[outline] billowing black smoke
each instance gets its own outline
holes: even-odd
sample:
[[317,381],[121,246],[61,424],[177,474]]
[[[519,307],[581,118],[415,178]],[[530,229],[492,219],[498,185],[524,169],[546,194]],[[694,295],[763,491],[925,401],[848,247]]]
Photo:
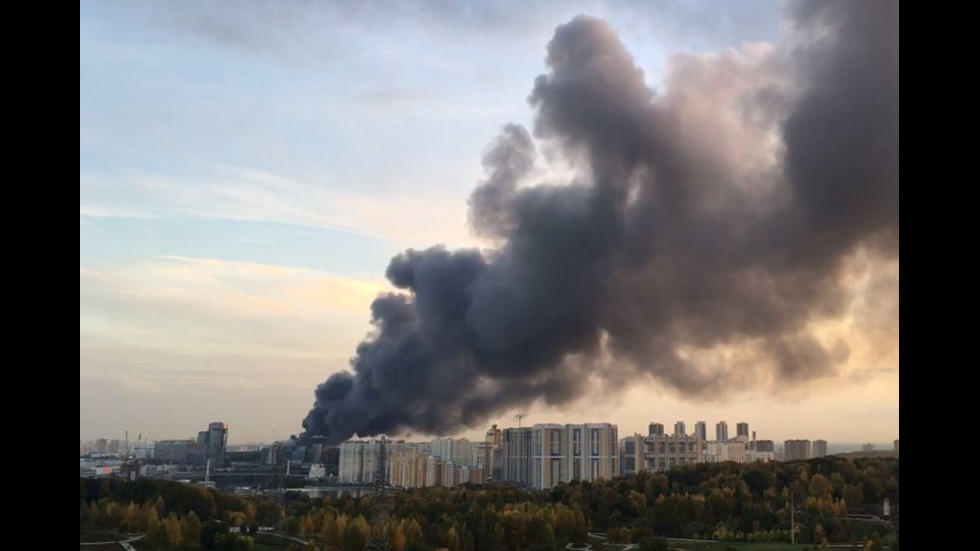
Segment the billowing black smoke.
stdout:
[[[848,339],[820,332],[821,324],[858,310],[848,265],[855,256],[897,266],[899,217],[898,2],[818,2],[793,5],[790,34],[780,48],[752,44],[715,56],[678,55],[672,58],[662,96],[655,93],[607,23],[583,16],[557,28],[547,54],[548,73],[537,78],[529,100],[537,115],[533,137],[521,126],[508,125],[484,155],[487,176],[470,197],[472,229],[497,245],[493,250],[410,250],[393,258],[385,275],[401,292],[378,297],[371,306],[374,334],[358,346],[351,373],[335,373],[316,389],[316,402],[302,426],[337,443],[351,436],[414,431],[440,435],[479,424],[492,415],[532,401],[561,404],[582,396],[588,386],[617,384],[646,375],[686,397],[708,397],[749,387],[773,388],[836,375],[852,353]],[[539,148],[563,159],[575,175],[570,182],[541,181]],[[872,297],[895,315],[885,321],[897,347],[897,281]]]

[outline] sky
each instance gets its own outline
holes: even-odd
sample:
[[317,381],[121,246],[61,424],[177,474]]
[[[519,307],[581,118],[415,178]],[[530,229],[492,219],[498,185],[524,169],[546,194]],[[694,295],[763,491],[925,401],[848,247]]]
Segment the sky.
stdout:
[[[228,422],[230,443],[270,441],[298,433],[314,401],[314,389],[332,374],[349,369],[358,345],[372,330],[370,308],[377,295],[394,290],[384,274],[390,258],[407,249],[433,246],[493,248],[493,241],[474,232],[468,218],[471,192],[485,179],[483,158],[506,123],[535,126],[535,108],[528,102],[538,76],[548,73],[546,48],[559,26],[584,13],[608,22],[652,89],[661,90],[684,59],[761,55],[787,38],[783,3],[760,0],[735,2],[478,2],[468,3],[166,2],[82,2],[80,9],[80,438],[186,438],[217,420]],[[458,428],[457,434],[478,438],[491,422],[511,427],[516,410],[529,412],[525,422],[617,422],[621,435],[644,431],[648,422],[705,421],[748,421],[760,438],[884,442],[898,438],[899,401],[897,255],[884,264],[894,284],[894,305],[881,308],[894,318],[894,333],[849,340],[850,358],[832,373],[797,385],[744,384],[706,396],[693,395],[657,377],[637,373],[624,385],[601,385],[563,401],[531,400]],[[854,326],[854,301],[848,313],[825,322],[826,333]],[[549,175],[566,175],[576,170],[544,155]],[[847,262],[858,265],[871,254],[857,250]],[[420,439],[429,435],[408,427],[402,434]]]

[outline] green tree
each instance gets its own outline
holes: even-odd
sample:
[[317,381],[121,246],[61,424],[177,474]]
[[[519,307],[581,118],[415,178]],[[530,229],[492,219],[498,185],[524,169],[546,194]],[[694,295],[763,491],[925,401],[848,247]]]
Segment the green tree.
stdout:
[[854,510],[860,507],[864,504],[864,493],[861,487],[862,486],[849,484],[844,486],[841,492],[841,496],[849,509]]
[[293,516],[288,518],[285,523],[285,530],[288,535],[295,537],[299,535],[301,528],[301,520],[298,518]]

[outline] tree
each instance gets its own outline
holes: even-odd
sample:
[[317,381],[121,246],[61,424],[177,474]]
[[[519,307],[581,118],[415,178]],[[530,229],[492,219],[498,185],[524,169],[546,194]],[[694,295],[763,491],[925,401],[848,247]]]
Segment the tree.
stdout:
[[337,522],[336,517],[333,512],[328,510],[324,515],[321,527],[321,538],[329,545],[338,545],[340,540],[337,530]]
[[180,521],[174,513],[170,513],[163,523],[166,535],[166,541],[168,548],[175,549],[181,545],[182,539],[182,529]]
[[227,527],[214,521],[209,521],[203,525],[200,537],[200,544],[206,549],[217,549],[219,542],[227,532]]
[[361,515],[359,515],[349,523],[344,532],[342,542],[343,549],[347,551],[361,551],[367,543],[370,532],[370,527],[366,519]]
[[821,474],[814,474],[809,481],[809,492],[810,496],[820,499],[831,500],[833,492],[833,487],[830,481],[826,477]]
[[404,527],[404,521],[397,521],[392,523],[389,540],[392,551],[405,551],[407,544],[407,536]]
[[182,519],[181,524],[182,537],[185,542],[192,545],[198,544],[200,542],[202,529],[202,524],[196,513],[192,511]]
[[288,518],[285,523],[285,530],[288,535],[295,537],[298,535],[301,529],[301,522],[298,518],[293,516]]
[[841,493],[842,498],[847,505],[849,509],[854,510],[862,506],[864,502],[864,493],[861,487],[857,485],[851,485],[849,484],[844,486]]
[[864,551],[883,551],[884,548],[882,543],[877,532],[873,532],[869,538],[865,543],[864,547]]
[[233,511],[228,513],[227,518],[228,524],[231,526],[242,526],[245,524],[247,517],[246,513],[239,511]]

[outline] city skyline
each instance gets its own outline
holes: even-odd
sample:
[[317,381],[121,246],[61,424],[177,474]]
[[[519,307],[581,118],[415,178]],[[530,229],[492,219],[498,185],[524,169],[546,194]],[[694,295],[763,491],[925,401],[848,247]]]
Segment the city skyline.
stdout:
[[[683,75],[718,66],[761,71],[790,34],[782,2],[660,4],[587,2],[543,2],[532,7],[508,2],[455,12],[402,6],[396,18],[381,18],[370,8],[344,10],[334,6],[290,6],[277,11],[259,3],[233,10],[230,3],[146,5],[82,3],[80,21],[80,438],[85,440],[141,435],[158,440],[190,437],[216,418],[229,424],[229,444],[285,439],[302,431],[318,383],[346,369],[370,326],[370,304],[381,293],[397,290],[383,277],[390,258],[407,249],[433,246],[493,248],[500,240],[475,235],[468,220],[472,191],[486,177],[482,159],[508,122],[534,129],[537,113],[526,101],[540,75],[550,75],[545,52],[557,29],[582,13],[601,18],[643,72],[643,82],[666,98]],[[899,438],[898,256],[861,235],[837,274],[814,285],[835,287],[821,310],[791,321],[795,329],[766,348],[732,328],[785,313],[784,306],[730,324],[735,336],[719,342],[695,320],[726,316],[689,317],[666,327],[677,340],[676,362],[699,358],[691,379],[665,374],[656,364],[604,353],[584,360],[597,380],[563,394],[529,394],[525,402],[462,421],[448,435],[479,439],[493,422],[507,428],[518,411],[530,412],[527,422],[614,422],[623,434],[644,433],[652,419],[671,429],[675,421],[707,421],[709,435],[718,421],[742,422],[773,440],[804,438],[841,442],[889,442]],[[543,140],[537,178],[564,182],[577,170]],[[768,161],[733,141],[706,153]],[[815,357],[819,368],[809,372],[793,362],[767,368],[770,357]],[[714,347],[699,351],[694,333],[701,331]],[[428,437],[419,421],[401,432]],[[769,139],[747,132],[745,141]]]
[[[439,435],[412,434],[396,435],[354,436],[346,442],[369,441],[383,437],[391,440],[411,442],[425,442],[441,440],[466,439],[474,443],[482,441],[491,428],[501,430],[519,427],[515,418],[507,418],[483,428],[478,428],[453,434]],[[821,434],[805,433],[801,432],[789,435],[758,434],[759,440],[767,440],[779,443],[788,440],[806,439],[815,442],[828,442]],[[119,452],[128,441],[129,447],[135,447],[138,441],[131,439],[127,441],[124,437],[116,438],[112,435],[103,435],[97,438],[81,439],[85,443],[110,446],[114,444]],[[204,433],[196,432],[188,435],[168,435],[158,438],[139,433],[138,437],[144,445],[157,441],[175,440],[182,441],[193,441]],[[267,445],[287,440],[295,434],[290,436],[248,440],[229,438],[227,444],[231,446],[260,444]],[[831,445],[848,445],[856,447],[870,442],[884,446],[897,439],[879,440],[864,438],[847,440],[830,440]],[[663,428],[663,423],[652,421],[637,430],[628,429],[621,433],[621,437],[631,437],[635,434],[646,435],[652,430],[653,425],[658,425]],[[571,424],[585,424],[610,423],[617,426],[622,426],[614,420],[603,418],[584,418]],[[524,425],[528,428],[540,425],[550,426],[557,422],[553,419],[542,421],[532,421]],[[664,430],[658,434],[670,436],[676,435],[676,420],[672,430]],[[715,434],[701,440],[710,441],[717,439]],[[227,423],[222,423],[227,437],[229,431]],[[753,429],[747,436],[750,440],[757,431]],[[687,436],[695,436],[698,432],[686,431]],[[729,439],[734,439],[736,435],[729,435]],[[728,419],[718,419],[724,422]]]

